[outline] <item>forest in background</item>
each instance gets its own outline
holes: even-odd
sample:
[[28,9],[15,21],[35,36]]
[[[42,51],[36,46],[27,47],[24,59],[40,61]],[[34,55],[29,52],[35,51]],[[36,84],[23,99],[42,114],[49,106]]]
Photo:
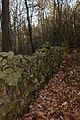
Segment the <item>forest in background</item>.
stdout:
[[80,0],[0,0],[0,120],[80,120]]
[[46,42],[53,46],[57,46],[68,45],[72,48],[80,47],[80,1],[78,0],[74,1],[76,0],[2,0],[0,3],[1,10],[0,15],[2,30],[2,51],[14,51],[15,54],[26,54],[30,55],[38,49],[42,44],[46,44]]

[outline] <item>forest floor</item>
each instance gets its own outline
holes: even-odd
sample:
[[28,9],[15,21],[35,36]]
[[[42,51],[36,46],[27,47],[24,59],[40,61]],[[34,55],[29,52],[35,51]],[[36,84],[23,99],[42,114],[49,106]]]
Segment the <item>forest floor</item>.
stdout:
[[35,104],[30,105],[30,109],[29,113],[24,114],[21,120],[80,120],[80,67],[79,65],[75,65],[75,54],[72,54],[68,55],[64,55],[62,64],[61,64],[59,72],[54,76],[44,88],[40,90],[34,103]]

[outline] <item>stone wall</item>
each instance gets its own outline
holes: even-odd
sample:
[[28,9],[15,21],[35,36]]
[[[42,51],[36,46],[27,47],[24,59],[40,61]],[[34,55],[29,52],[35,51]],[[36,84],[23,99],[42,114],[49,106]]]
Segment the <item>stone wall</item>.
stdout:
[[33,99],[34,99],[35,94],[46,81],[47,83],[48,78],[54,74],[58,69],[61,61],[61,50],[57,49],[50,48],[50,49],[43,53],[38,52],[34,54],[34,55],[30,57],[26,56],[18,55],[17,56],[11,51],[7,53],[3,52],[0,53],[0,120],[17,120],[17,116],[21,114],[22,114],[23,111],[32,100]]

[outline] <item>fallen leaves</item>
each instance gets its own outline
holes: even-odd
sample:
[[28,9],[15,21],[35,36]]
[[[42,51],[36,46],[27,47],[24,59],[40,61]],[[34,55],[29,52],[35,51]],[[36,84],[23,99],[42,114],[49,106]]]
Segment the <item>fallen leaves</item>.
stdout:
[[48,85],[45,86],[44,89],[40,90],[36,99],[34,103],[29,112],[29,113],[26,114],[26,117],[23,116],[22,120],[80,120],[80,90],[77,89],[77,85],[79,85],[80,79],[80,67],[74,67],[73,56],[69,55],[65,55],[67,56],[64,56],[64,59],[61,66],[59,71],[55,76],[54,78],[49,81]]
[[38,111],[36,112],[37,118],[38,120],[38,118],[41,119],[45,119],[44,113],[40,111]]
[[66,102],[62,103],[62,106],[67,106],[68,104],[69,103]]

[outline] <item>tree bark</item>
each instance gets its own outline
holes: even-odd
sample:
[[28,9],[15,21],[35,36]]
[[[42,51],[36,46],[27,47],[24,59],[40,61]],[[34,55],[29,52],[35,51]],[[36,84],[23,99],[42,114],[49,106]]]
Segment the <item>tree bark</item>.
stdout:
[[2,51],[9,52],[7,51],[11,50],[11,44],[9,30],[9,0],[2,0]]
[[34,46],[32,40],[32,27],[30,22],[29,13],[29,8],[27,2],[27,0],[25,0],[25,4],[27,12],[27,16],[28,26],[29,34],[31,47],[32,48],[32,52],[35,52]]

